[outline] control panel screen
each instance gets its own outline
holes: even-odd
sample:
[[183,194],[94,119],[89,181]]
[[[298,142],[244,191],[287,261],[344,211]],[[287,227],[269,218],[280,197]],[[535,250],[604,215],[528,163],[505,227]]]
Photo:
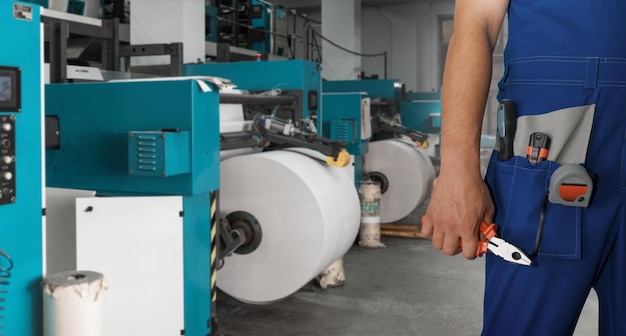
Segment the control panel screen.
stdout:
[[20,72],[19,68],[11,67],[6,67],[0,66],[0,112],[19,112],[21,109],[21,97],[20,76]]

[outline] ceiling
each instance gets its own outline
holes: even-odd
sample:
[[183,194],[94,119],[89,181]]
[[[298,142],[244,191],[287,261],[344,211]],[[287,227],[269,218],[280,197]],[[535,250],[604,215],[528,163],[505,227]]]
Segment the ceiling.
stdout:
[[[321,0],[267,0],[267,2],[287,8],[292,9],[317,8],[321,7]],[[361,0],[363,6],[377,6],[397,4],[407,3],[430,2],[434,2],[442,0]]]

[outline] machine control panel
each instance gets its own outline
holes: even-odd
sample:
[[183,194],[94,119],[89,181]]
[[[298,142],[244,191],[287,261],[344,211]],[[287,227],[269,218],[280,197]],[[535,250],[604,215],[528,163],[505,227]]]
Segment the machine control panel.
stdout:
[[0,118],[0,205],[14,203],[16,198],[15,170],[15,115],[1,115]]
[[21,73],[19,68],[13,67],[0,66],[0,112],[21,112]]
[[[10,204],[16,202],[16,185],[15,181],[16,169],[15,163],[16,159],[15,142],[15,124],[16,114],[4,114],[0,116],[0,205]],[[21,112],[21,73],[20,68],[4,66],[0,66],[0,113],[9,112]]]

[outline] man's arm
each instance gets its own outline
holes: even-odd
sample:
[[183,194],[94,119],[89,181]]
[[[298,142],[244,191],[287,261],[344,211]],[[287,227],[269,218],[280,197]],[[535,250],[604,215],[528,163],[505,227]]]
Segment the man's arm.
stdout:
[[494,210],[492,199],[480,173],[480,136],[485,106],[491,79],[492,67],[492,53],[510,0],[456,0],[454,23],[454,32],[450,42],[444,74],[442,93],[442,116],[441,161],[440,173],[432,193],[430,203],[422,225],[422,234],[432,238],[433,246],[449,255],[460,253],[459,240],[463,241],[462,255],[469,259],[475,259],[479,235],[478,227],[481,221],[491,222]]

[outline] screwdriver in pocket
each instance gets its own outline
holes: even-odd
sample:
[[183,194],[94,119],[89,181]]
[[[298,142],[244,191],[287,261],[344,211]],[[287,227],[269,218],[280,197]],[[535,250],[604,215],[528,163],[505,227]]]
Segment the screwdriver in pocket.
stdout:
[[509,99],[503,99],[498,106],[497,117],[497,137],[499,146],[498,151],[498,160],[504,161],[514,156],[514,148],[513,146],[515,134],[517,126],[517,111],[515,103]]

